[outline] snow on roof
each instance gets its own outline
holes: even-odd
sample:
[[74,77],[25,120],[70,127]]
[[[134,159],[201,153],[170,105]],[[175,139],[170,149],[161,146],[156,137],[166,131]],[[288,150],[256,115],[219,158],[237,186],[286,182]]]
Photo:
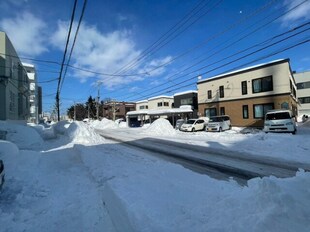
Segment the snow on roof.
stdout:
[[26,67],[29,67],[34,68],[36,67],[32,64],[22,62],[22,65]]
[[144,115],[147,114],[148,114],[148,110],[139,110],[137,111],[131,111],[127,112],[126,116],[127,115],[143,115],[144,113]]
[[173,99],[173,97],[171,96],[160,95],[162,96],[158,96],[147,99],[149,100],[153,100],[161,98],[169,98]]
[[136,104],[141,103],[145,103],[149,101],[147,100],[139,100],[141,101],[137,101]]
[[189,90],[187,91],[176,93],[175,92],[174,96],[184,95],[185,94],[192,93],[196,93],[199,91],[195,90]]
[[201,80],[200,80],[196,83],[201,83],[211,80],[226,76],[227,75],[235,74],[241,72],[245,71],[249,71],[249,70],[263,66],[269,65],[275,63],[277,63],[283,61],[287,61],[290,59],[277,59],[279,60],[274,60],[266,63],[258,64],[253,66],[247,67],[240,69],[225,73],[215,76],[205,79]]
[[189,105],[184,105],[179,108],[175,108],[159,109],[146,110],[132,111],[128,112],[127,115],[143,115],[141,114],[150,115],[163,115],[175,113],[188,113],[193,112],[192,107]]

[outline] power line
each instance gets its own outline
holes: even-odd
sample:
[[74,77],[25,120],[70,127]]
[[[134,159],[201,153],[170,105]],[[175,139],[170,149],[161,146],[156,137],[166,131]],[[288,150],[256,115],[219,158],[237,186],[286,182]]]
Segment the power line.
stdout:
[[[252,52],[242,56],[232,61],[226,63],[201,74],[206,74],[228,65],[245,58],[249,56],[264,50],[275,45],[284,41],[292,37],[302,33],[308,30],[309,30],[309,28],[301,32],[299,32],[280,40],[269,45]],[[252,48],[256,46],[252,46],[252,47],[246,49],[238,52],[232,55],[221,60],[215,62],[209,65],[203,67],[194,71],[199,71],[203,69],[225,60],[241,53]],[[173,85],[172,87],[173,87],[177,85],[179,85],[193,79],[197,77],[195,76],[196,77],[192,77],[186,80]],[[163,90],[167,89],[172,88],[170,87],[166,88]],[[159,92],[157,91],[158,92],[153,92],[152,94]],[[280,36],[279,34],[278,36],[274,36],[276,37]],[[145,95],[143,97],[147,96],[149,95]],[[288,33],[292,31],[290,29],[290,31]],[[309,24],[308,22],[307,25]],[[148,91],[143,91],[146,92]],[[268,40],[270,40],[269,38]],[[187,73],[186,75],[188,75]],[[283,36],[283,33],[282,34]]]
[[[222,51],[236,43],[255,32],[268,25],[292,11],[299,7],[307,1],[308,0],[306,0],[302,2],[293,7],[284,13],[279,16],[278,16],[270,21],[264,24],[255,30],[245,36],[244,36],[239,40],[235,42],[234,42],[228,46],[221,50],[212,54],[213,55],[208,56],[207,59]],[[197,63],[194,63],[196,64],[188,67],[189,68],[184,69],[173,75],[168,78],[170,78],[187,70],[195,66],[205,60],[207,60],[205,59],[203,60],[202,60]],[[201,70],[199,68],[198,70],[195,70],[192,72],[188,74],[192,74],[191,73]],[[154,87],[157,88],[164,85],[164,84]],[[148,90],[144,90],[145,93],[147,91],[151,89],[149,89]],[[153,87],[152,89],[154,89]]]
[[84,14],[87,3],[87,0],[84,0],[84,2],[82,10],[78,24],[77,29],[75,33],[74,39],[71,49],[68,60],[67,61],[65,70],[64,75],[62,79],[61,85],[60,87],[60,91],[61,91],[64,81],[65,78],[67,73],[68,66],[70,62],[73,51],[76,41],[79,30]]
[[62,75],[63,70],[66,57],[66,55],[70,38],[72,26],[74,19],[75,12],[77,3],[77,0],[75,0],[74,3],[73,9],[72,13],[71,18],[69,29],[67,37],[65,49],[61,66],[60,73],[58,81],[58,83],[56,97],[57,112],[58,116],[58,121],[60,120],[59,103],[60,87]]
[[[215,5],[209,9],[204,13],[200,15],[192,22],[184,28],[179,32],[173,36],[173,34],[183,27],[190,20],[207,6],[210,1],[208,1],[205,5],[201,7],[195,12],[186,19],[188,17],[185,17],[178,23],[169,30],[165,35],[169,35],[167,37],[163,36],[152,45],[151,45],[150,49],[145,50],[148,52],[145,52],[128,66],[123,68],[115,73],[119,73],[124,72],[130,69],[134,67],[139,62],[144,58],[148,56],[152,55],[164,46],[169,43],[186,30],[196,22],[208,13],[223,1],[221,0],[217,1]],[[162,41],[161,38],[165,38]],[[178,24],[182,24],[180,25],[178,27]],[[169,37],[173,37],[171,38],[169,40]],[[194,9],[197,8],[196,6]],[[183,22],[181,21],[186,20]]]

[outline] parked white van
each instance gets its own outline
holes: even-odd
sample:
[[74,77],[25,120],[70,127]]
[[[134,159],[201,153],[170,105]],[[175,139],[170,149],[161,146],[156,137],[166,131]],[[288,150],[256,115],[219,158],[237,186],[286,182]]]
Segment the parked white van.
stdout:
[[291,132],[289,133],[295,134],[297,130],[296,127],[295,117],[293,116],[291,111],[289,110],[272,110],[267,112],[265,116],[264,129],[263,129],[266,133],[271,132]]
[[210,119],[208,124],[206,128],[206,131],[216,131],[220,132],[222,131],[231,129],[231,124],[230,117],[226,115],[221,115],[223,116],[216,116],[210,117]]

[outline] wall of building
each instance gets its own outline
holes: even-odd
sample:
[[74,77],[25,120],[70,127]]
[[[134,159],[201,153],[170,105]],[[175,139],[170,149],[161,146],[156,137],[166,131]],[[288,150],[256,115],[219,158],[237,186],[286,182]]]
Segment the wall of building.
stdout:
[[[290,80],[294,83],[293,77],[290,70],[288,62],[282,63],[266,67],[254,70],[249,72],[239,73],[235,75],[230,75],[225,77],[204,82],[198,83],[198,97],[199,103],[205,103],[238,99],[242,100],[251,97],[261,97],[271,95],[286,93],[290,93]],[[255,79],[270,76],[272,75],[273,79],[273,91],[254,93],[252,91],[252,80]],[[242,95],[241,89],[241,85],[242,81],[247,81],[247,95]],[[219,98],[219,86],[224,86],[224,98]],[[208,90],[212,90],[212,98],[208,100]]]
[[[294,115],[297,115],[297,100],[295,96],[296,94],[296,87],[289,64],[288,60],[283,60],[275,63],[255,68],[221,76],[217,78],[211,78],[208,80],[198,83],[198,94],[199,112],[202,116],[206,116],[206,109],[212,108],[216,109],[216,115],[225,114],[231,116],[232,126],[246,126],[259,127],[263,126],[263,118],[254,117],[254,105],[272,104],[274,109],[288,108],[288,109],[292,110]],[[270,76],[272,76],[272,90],[264,92],[254,93],[253,90],[253,80]],[[243,118],[243,106],[248,107],[248,118]],[[247,82],[246,94],[242,94],[242,82]],[[224,86],[224,97],[220,97],[219,87]],[[208,97],[208,90],[213,91],[210,99]],[[215,109],[211,111],[214,113]]]
[[[295,100],[289,95],[285,94],[281,95],[278,95],[263,97],[243,99],[242,101],[238,100],[224,101],[216,103],[205,103],[199,105],[199,111],[203,116],[206,108],[216,108],[217,114],[219,116],[220,108],[223,107],[225,108],[225,114],[231,116],[231,122],[233,126],[254,127],[263,127],[263,118],[259,119],[260,118],[254,118],[254,105],[269,104],[273,104],[274,109],[282,109],[281,105],[284,103],[288,103],[289,109],[295,109],[295,113],[296,111],[297,105]],[[248,106],[248,118],[243,118],[243,106]]]
[[[157,98],[152,98],[148,100],[148,107],[150,110],[153,109],[159,109],[172,108],[172,106],[174,102],[173,98],[171,97],[172,98],[164,97],[161,97]],[[158,106],[158,103],[161,103],[162,105],[163,106]],[[169,105],[165,106],[165,102],[169,103],[167,104]]]
[[25,71],[22,65],[12,44],[9,39],[4,32],[0,32],[0,61],[1,65],[0,70],[0,76],[2,88],[5,95],[5,97],[1,96],[0,102],[5,103],[1,107],[1,119],[4,120],[10,119],[11,120],[26,120],[29,115],[29,92],[29,85],[27,76]]
[[307,72],[298,73],[294,74],[294,77],[297,84],[297,97],[300,103],[298,109],[299,115],[303,115],[305,114],[310,115],[310,71],[305,71]]

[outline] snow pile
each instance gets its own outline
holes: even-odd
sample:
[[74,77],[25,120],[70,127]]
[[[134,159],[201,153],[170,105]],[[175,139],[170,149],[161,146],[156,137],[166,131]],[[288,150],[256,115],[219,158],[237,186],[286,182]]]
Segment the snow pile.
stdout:
[[60,121],[52,125],[52,126],[54,129],[56,133],[64,135],[69,127],[70,126],[70,122],[65,120],[66,121]]
[[94,121],[89,124],[93,127],[93,128],[101,130],[104,129],[113,129],[118,127],[113,121],[105,118],[104,117],[101,121],[97,120]]
[[172,136],[176,134],[176,132],[174,128],[172,126],[168,120],[161,118],[160,118],[156,120],[146,129],[145,133],[151,135],[159,135]]
[[24,125],[17,124],[5,121],[0,121],[0,130],[5,131],[7,132],[6,136],[6,140],[16,144],[19,148],[20,149],[32,149],[34,150],[41,149],[44,142],[42,138],[35,129],[32,128],[28,126]]
[[119,124],[119,128],[127,128],[127,122],[120,122]]
[[55,131],[53,126],[45,127],[44,125],[38,124],[40,125],[34,124],[27,124],[33,127],[41,136],[44,140],[48,139],[52,139],[56,138],[56,136]]
[[67,133],[66,133],[72,141],[73,143],[86,144],[99,144],[104,142],[104,138],[102,137],[94,131],[95,130],[83,122],[79,122],[77,121],[72,123],[71,123],[68,129],[67,128]]

